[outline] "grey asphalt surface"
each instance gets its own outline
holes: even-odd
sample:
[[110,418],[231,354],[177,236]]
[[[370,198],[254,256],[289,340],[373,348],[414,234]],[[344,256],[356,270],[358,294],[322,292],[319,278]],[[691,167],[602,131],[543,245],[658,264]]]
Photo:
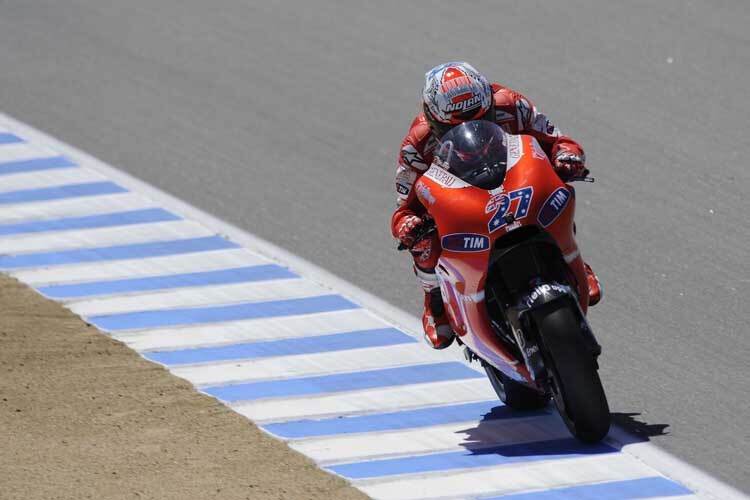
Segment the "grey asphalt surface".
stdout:
[[743,1],[640,1],[609,5],[593,0],[565,1],[410,3],[401,2],[130,0],[0,1],[0,109],[251,232],[296,253],[396,305],[418,315],[421,299],[406,256],[396,252],[387,227],[396,201],[391,185],[398,146],[415,113],[424,71],[441,62],[464,58],[495,80],[522,91],[561,128],[584,145],[596,184],[578,186],[578,224],[581,249],[604,283],[605,299],[589,315],[603,348],[602,375],[615,417],[673,454],[750,493],[747,446],[750,441],[748,306],[750,227],[747,217],[750,170],[747,166],[750,105],[750,5]]

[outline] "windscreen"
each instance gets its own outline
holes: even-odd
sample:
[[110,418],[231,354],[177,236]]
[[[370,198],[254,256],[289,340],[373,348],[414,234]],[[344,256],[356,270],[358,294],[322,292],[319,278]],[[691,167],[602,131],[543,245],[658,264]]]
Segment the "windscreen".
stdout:
[[477,120],[463,123],[453,128],[442,137],[435,156],[437,163],[456,176],[468,183],[483,189],[494,189],[500,186],[504,180],[507,166],[507,156],[506,137],[503,129],[493,122],[482,120]]

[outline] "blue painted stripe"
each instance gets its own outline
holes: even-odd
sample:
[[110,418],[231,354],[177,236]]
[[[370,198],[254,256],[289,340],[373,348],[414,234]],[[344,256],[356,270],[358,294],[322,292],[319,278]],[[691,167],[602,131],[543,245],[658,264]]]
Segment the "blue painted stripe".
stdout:
[[77,165],[70,160],[62,156],[52,156],[54,157],[37,158],[33,159],[4,162],[0,162],[0,175],[4,175],[28,172],[73,167]]
[[299,276],[278,265],[270,264],[211,271],[168,275],[82,283],[41,287],[36,290],[50,298],[60,299],[112,294],[158,290],[187,287],[192,287],[249,282],[299,278]]
[[24,140],[14,134],[6,132],[2,132],[4,133],[0,133],[0,144],[7,144],[20,143],[25,142]]
[[0,204],[6,204],[32,202],[47,201],[70,198],[120,193],[128,191],[124,188],[111,182],[105,181],[99,182],[65,185],[60,186],[4,192],[0,194]]
[[107,247],[90,248],[14,255],[0,255],[0,269],[12,269],[104,261],[145,258],[233,248],[237,248],[240,246],[219,236],[211,236],[207,237],[113,246]]
[[308,337],[262,342],[247,343],[215,347],[197,348],[171,351],[144,353],[145,358],[167,365],[175,365],[234,360],[319,353],[371,347],[378,347],[418,342],[414,338],[398,330],[392,328],[351,331],[350,332]]
[[418,365],[359,372],[290,379],[211,387],[202,390],[207,393],[227,402],[251,400],[266,398],[299,396],[384,387],[462,379],[483,378],[482,374],[458,362],[448,362],[435,364]]
[[154,328],[196,324],[306,314],[357,308],[360,307],[338,295],[327,295],[304,298],[261,302],[244,303],[225,306],[142,311],[136,312],[88,317],[89,321],[99,327],[111,331],[147,328]]
[[534,411],[517,411],[505,406],[495,398],[494,400],[445,406],[433,407],[385,413],[346,417],[336,417],[316,420],[310,419],[263,425],[265,430],[285,439],[303,438],[355,433],[390,431],[469,421],[486,421],[503,419],[524,418],[550,414],[544,410]]
[[0,236],[63,230],[88,229],[138,224],[179,220],[178,216],[160,208],[147,209],[88,216],[63,218],[22,223],[0,225]]
[[488,498],[483,500],[598,500],[602,499],[613,500],[632,500],[685,495],[693,494],[693,492],[679,484],[662,477],[649,477],[633,480],[617,481],[587,485],[568,487],[534,492],[513,494]]
[[615,448],[604,444],[586,445],[572,438],[516,444],[435,454],[341,464],[326,468],[349,479],[358,479],[380,477],[392,475],[421,473],[455,469],[467,469],[502,465],[523,462],[561,459],[618,452]]

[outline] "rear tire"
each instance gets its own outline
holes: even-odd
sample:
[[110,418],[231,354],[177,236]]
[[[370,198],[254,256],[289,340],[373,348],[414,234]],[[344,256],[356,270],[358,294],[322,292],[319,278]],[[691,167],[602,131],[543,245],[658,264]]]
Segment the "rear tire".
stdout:
[[597,443],[607,435],[611,420],[608,404],[597,370],[594,356],[586,346],[578,317],[570,307],[562,307],[536,316],[536,323],[548,355],[545,361],[553,379],[551,384],[552,394],[560,414],[571,433],[582,442]]
[[536,410],[545,407],[549,401],[550,397],[511,379],[489,364],[485,364],[484,367],[491,384],[501,401],[508,406],[514,409],[521,410]]

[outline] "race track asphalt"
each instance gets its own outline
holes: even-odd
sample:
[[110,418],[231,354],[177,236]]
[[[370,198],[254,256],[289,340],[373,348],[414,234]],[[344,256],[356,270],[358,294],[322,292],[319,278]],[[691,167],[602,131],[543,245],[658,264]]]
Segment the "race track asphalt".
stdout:
[[615,417],[672,453],[747,492],[750,488],[746,447],[750,439],[748,306],[750,227],[748,222],[750,79],[750,8],[744,1],[638,1],[611,5],[591,0],[556,2],[530,1],[505,5],[490,1],[406,4],[402,2],[132,0],[128,2],[93,0],[0,2],[0,109],[290,251],[417,315],[421,293],[409,271],[408,257],[396,253],[387,227],[395,201],[391,185],[397,149],[417,108],[424,70],[447,60],[467,60],[495,80],[522,91],[561,128],[584,145],[596,184],[577,186],[580,248],[603,282],[606,298],[589,315],[603,348],[602,375]]

